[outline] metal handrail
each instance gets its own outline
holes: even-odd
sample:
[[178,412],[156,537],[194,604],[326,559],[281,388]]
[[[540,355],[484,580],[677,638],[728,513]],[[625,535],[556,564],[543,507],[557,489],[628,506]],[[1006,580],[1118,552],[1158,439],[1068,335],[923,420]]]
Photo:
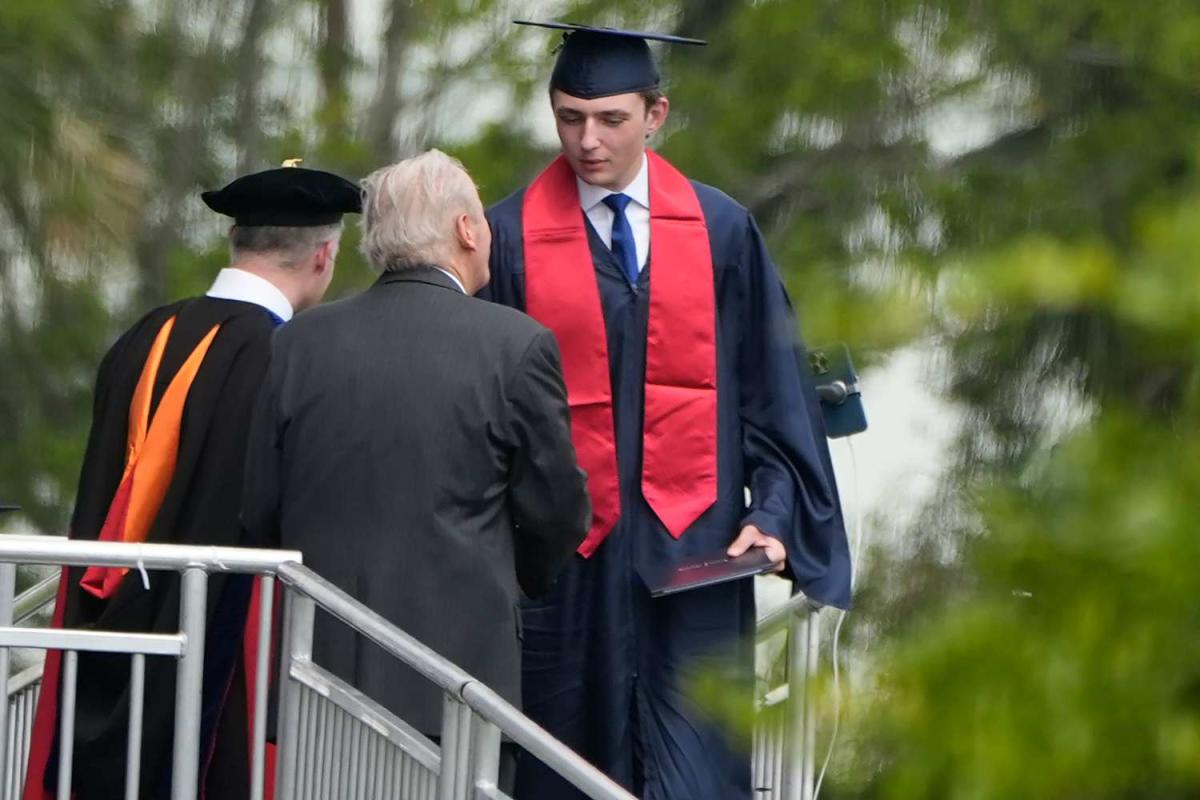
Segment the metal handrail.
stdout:
[[[198,780],[198,763],[208,580],[209,573],[243,573],[263,576],[262,580],[269,583],[282,564],[301,561],[300,552],[206,546],[69,540],[61,537],[0,535],[0,697],[8,698],[10,648],[29,647],[63,651],[60,725],[64,731],[73,728],[79,650],[131,654],[131,721],[129,727],[126,796],[136,796],[138,789],[138,759],[141,731],[140,710],[144,695],[145,659],[147,655],[170,655],[177,659],[171,796],[177,800],[195,798]],[[31,629],[14,627],[16,565],[37,564],[80,567],[93,566],[172,571],[182,575],[178,635],[156,635],[53,629]],[[72,785],[72,739],[68,736],[59,750],[58,778],[60,786]],[[43,580],[28,593],[22,612],[32,613],[49,590],[50,580]],[[7,787],[10,765],[6,755],[0,758],[0,787]],[[8,702],[0,702],[0,731],[8,732]],[[262,760],[262,733],[255,727],[255,765]],[[259,642],[259,659],[264,662],[268,639]],[[256,707],[265,705],[265,692],[255,699]]]
[[180,656],[186,651],[187,641],[183,634],[146,634],[75,630],[59,630],[48,636],[44,629],[34,629],[11,626],[0,626],[0,638],[6,647],[41,649],[55,649],[102,653],[141,653],[147,655]]
[[59,574],[55,573],[43,579],[20,594],[14,601],[13,624],[19,624],[30,618],[55,600],[60,578]]
[[602,772],[560,742],[488,687],[451,662],[394,625],[300,563],[280,564],[278,577],[289,587],[308,597],[324,610],[362,634],[499,729],[501,733],[537,757],[576,787],[592,797],[607,800],[636,800],[630,794]]
[[[260,570],[275,572],[289,586],[383,647],[529,752],[563,774],[578,787],[596,797],[628,799],[626,793],[492,691],[453,664],[298,563],[300,554],[225,548],[160,546],[113,543],[66,543],[65,538],[0,536],[0,561],[4,558],[6,542],[17,545],[22,555],[28,557],[31,537],[39,559],[77,562],[99,555],[104,563],[114,566],[157,568],[180,569],[181,555],[190,564],[213,571],[238,572]],[[789,634],[787,683],[773,688],[762,700],[763,709],[778,706],[792,698],[776,741],[756,742],[756,769],[776,775],[760,785],[775,800],[812,798],[813,703],[810,675],[816,669],[818,604],[799,593],[761,617],[755,626],[759,641],[786,630]],[[59,576],[57,571],[22,592],[13,603],[13,625],[19,624],[55,601]],[[40,679],[41,665],[36,665],[9,680],[10,696]],[[476,785],[476,797],[505,797],[501,793]],[[89,552],[74,559],[63,551],[78,553],[80,544]],[[779,752],[757,752],[769,748]]]
[[35,535],[0,535],[0,562],[11,561],[16,563],[76,566],[106,566],[182,572],[192,568],[209,572],[276,574],[282,564],[303,562],[300,551],[214,546],[92,541]]
[[[634,800],[633,796],[559,741],[474,677],[299,563],[299,552],[210,547],[69,541],[59,538],[28,536],[0,536],[0,563],[47,564],[77,566],[100,565],[129,568],[162,569],[186,573],[223,572],[274,574],[287,586],[289,596],[303,597],[368,638],[445,692],[448,706],[455,704],[477,719],[461,729],[458,744],[452,743],[450,763],[459,772],[468,768],[461,752],[470,751],[481,776],[495,767],[494,754],[502,735],[521,746],[596,800]],[[11,627],[54,601],[60,576],[56,573],[39,581],[14,600],[10,627],[0,626],[0,631],[11,646],[17,643],[39,646],[46,633]],[[103,645],[116,634],[89,633],[95,643],[75,633],[58,631],[53,636],[79,650]],[[455,778],[455,791],[468,788],[462,781],[472,781],[471,791],[478,797],[505,797],[485,780],[479,781],[464,773]],[[136,643],[143,651],[157,649],[149,639],[177,642],[177,635],[149,637],[141,635]],[[14,677],[13,688],[23,687],[33,680],[30,671]],[[128,650],[135,644],[130,636],[128,642],[113,645]]]
[[818,611],[823,607],[819,602],[815,601],[803,594],[797,593],[786,601],[758,619],[756,626],[756,638],[761,639],[772,635],[788,625],[795,614],[803,611],[808,612]]
[[451,693],[460,699],[462,687],[475,680],[472,676],[425,645],[308,568],[298,564],[282,564],[278,574],[281,581],[310,598],[321,608],[370,639],[443,690]]

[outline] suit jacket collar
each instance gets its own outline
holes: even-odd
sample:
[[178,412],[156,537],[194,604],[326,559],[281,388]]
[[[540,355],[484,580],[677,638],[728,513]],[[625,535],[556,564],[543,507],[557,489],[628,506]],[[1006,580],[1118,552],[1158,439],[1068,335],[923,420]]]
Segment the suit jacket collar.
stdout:
[[458,293],[463,293],[461,289],[453,279],[439,268],[432,265],[422,265],[401,270],[384,272],[377,281],[375,285],[381,285],[403,283],[422,283],[436,286],[454,291]]

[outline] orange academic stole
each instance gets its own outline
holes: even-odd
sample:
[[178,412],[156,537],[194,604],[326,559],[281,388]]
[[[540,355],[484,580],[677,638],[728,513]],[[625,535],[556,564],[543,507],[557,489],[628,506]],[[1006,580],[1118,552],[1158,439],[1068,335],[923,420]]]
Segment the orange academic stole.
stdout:
[[[145,542],[175,472],[184,406],[191,386],[220,326],[214,326],[198,344],[168,385],[151,420],[150,411],[153,389],[164,351],[175,321],[173,316],[163,326],[157,335],[142,371],[130,405],[126,458],[124,472],[99,535],[101,541]],[[99,598],[111,597],[128,569],[92,566],[87,569],[81,581],[81,588]]]

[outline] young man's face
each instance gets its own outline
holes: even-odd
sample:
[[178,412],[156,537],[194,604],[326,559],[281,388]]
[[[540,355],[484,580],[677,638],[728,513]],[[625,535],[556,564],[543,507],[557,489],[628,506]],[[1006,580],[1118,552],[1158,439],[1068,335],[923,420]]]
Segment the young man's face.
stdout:
[[647,138],[661,127],[667,116],[669,103],[662,97],[648,109],[644,98],[637,92],[586,100],[555,90],[550,97],[563,152],[576,174],[588,183],[615,191],[624,190],[637,174],[641,166]]

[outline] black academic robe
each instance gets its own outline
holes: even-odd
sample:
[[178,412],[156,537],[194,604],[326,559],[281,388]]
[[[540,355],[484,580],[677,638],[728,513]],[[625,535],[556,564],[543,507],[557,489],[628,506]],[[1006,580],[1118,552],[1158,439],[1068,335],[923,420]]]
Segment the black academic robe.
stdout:
[[[148,537],[148,542],[229,546],[245,545],[239,515],[243,467],[253,405],[268,362],[271,337],[277,318],[263,308],[247,302],[202,297],[171,304],[148,313],[116,342],[102,361],[96,384],[92,426],[80,478],[69,537],[97,540],[123,472],[130,401],[154,339],[168,317],[178,315],[155,382],[152,412],[178,368],[215,323],[222,325],[192,384],[183,413],[176,470]],[[245,685],[240,654],[252,578],[217,574],[209,577],[208,620],[203,707],[201,767],[207,798],[237,798],[249,794]],[[129,656],[79,653],[73,781],[76,800],[123,796],[130,677]],[[178,632],[181,578],[175,573],[151,572],[148,592],[137,569],[126,574],[113,596],[102,601],[79,588],[83,569],[66,569],[64,627],[119,631]],[[141,797],[168,798],[173,740],[176,660],[152,657],[146,659],[145,708],[141,765]],[[57,781],[57,731],[45,773],[44,786],[53,790]],[[30,772],[31,788],[43,778]]]
[[[721,554],[745,524],[754,524],[786,544],[789,573],[801,591],[824,603],[846,608],[849,601],[849,551],[818,403],[801,371],[804,360],[793,311],[755,222],[747,210],[714,188],[693,181],[709,232],[717,314],[718,435],[718,500],[677,540],[671,537],[643,498],[640,485],[646,341],[653,263],[646,264],[635,287],[628,284],[615,258],[585,219],[607,333],[622,514],[612,532],[589,560],[578,556],[549,596],[524,607],[523,694],[525,710],[547,729],[640,796],[659,799],[720,800],[751,797],[748,747],[730,741],[720,726],[692,703],[687,684],[695,677],[717,677],[749,714],[753,681],[752,633],[755,621],[753,581],[744,580],[651,600],[645,583],[683,559]],[[491,282],[482,295],[506,305],[525,309],[521,191],[488,210],[492,233]],[[518,800],[560,800],[582,796],[527,755],[518,766]]]

